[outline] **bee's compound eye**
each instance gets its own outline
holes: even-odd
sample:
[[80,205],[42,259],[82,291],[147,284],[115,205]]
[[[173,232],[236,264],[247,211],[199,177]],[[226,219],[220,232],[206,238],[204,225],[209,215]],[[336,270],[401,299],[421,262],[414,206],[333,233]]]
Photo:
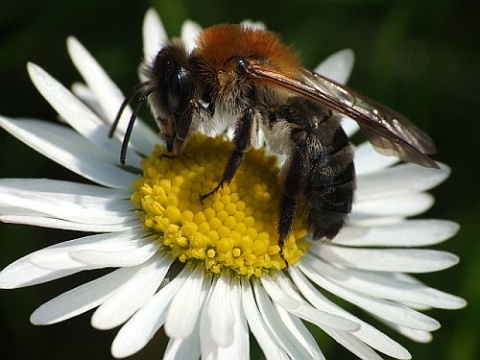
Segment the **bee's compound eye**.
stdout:
[[193,95],[193,83],[191,73],[184,68],[180,68],[179,71],[171,75],[168,80],[167,101],[168,110],[173,113],[181,111],[189,102]]

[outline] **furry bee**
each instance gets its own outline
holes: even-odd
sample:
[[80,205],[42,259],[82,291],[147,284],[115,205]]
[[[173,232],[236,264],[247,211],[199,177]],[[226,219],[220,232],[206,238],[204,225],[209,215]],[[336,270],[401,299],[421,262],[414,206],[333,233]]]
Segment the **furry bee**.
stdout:
[[123,164],[132,127],[141,105],[148,100],[167,147],[167,151],[175,155],[181,154],[189,138],[199,127],[234,128],[233,148],[217,186],[210,193],[199,195],[202,200],[218,191],[224,183],[231,181],[259,129],[263,132],[267,144],[272,151],[287,157],[279,173],[279,181],[282,191],[278,222],[279,244],[281,249],[290,232],[299,206],[302,206],[306,223],[314,239],[333,239],[343,226],[347,216],[351,211],[355,187],[355,170],[353,160],[353,148],[336,115],[343,114],[356,121],[367,138],[380,153],[397,156],[405,161],[433,168],[439,167],[429,156],[437,151],[431,138],[404,117],[350,89],[302,67],[298,55],[288,46],[284,45],[275,33],[244,26],[223,24],[205,29],[199,36],[194,51],[188,52],[181,40],[175,40],[160,50],[151,63],[143,69],[147,79],[132,96],[125,100],[112,127],[113,132],[122,112],[134,95],[140,94],[141,100],[132,115],[122,148],[121,160]]

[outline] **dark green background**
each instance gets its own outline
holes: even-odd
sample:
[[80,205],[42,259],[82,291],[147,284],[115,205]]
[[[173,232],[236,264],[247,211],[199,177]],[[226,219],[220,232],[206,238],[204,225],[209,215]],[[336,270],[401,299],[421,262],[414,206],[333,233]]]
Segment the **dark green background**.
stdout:
[[[66,85],[79,79],[65,51],[65,38],[72,34],[78,37],[108,71],[126,93],[136,84],[136,73],[141,54],[141,25],[145,11],[151,6],[158,10],[170,35],[177,35],[184,18],[193,19],[205,27],[220,22],[237,22],[246,18],[262,21],[301,51],[306,67],[313,67],[330,53],[349,47],[356,52],[356,64],[350,83],[352,87],[406,114],[434,138],[439,148],[437,158],[453,167],[451,179],[433,191],[438,202],[424,217],[452,219],[461,224],[462,229],[455,238],[436,247],[458,254],[462,259],[459,265],[445,272],[419,277],[433,286],[466,297],[470,307],[459,311],[429,311],[430,315],[440,320],[443,327],[435,333],[433,344],[416,344],[386,329],[387,333],[407,347],[415,359],[479,359],[480,307],[480,246],[478,225],[480,210],[478,185],[480,129],[477,118],[480,86],[480,28],[480,2],[444,0],[416,1],[318,1],[313,0],[279,1],[252,0],[236,1],[177,1],[51,0],[40,2],[21,0],[3,0],[0,4],[0,113],[9,116],[28,116],[54,120],[55,114],[30,83],[25,70],[26,61],[36,62]],[[110,359],[110,344],[117,331],[98,331],[90,327],[88,314],[54,326],[36,327],[29,324],[29,315],[36,307],[57,294],[99,274],[81,275],[30,288],[0,291],[0,357],[7,359]],[[44,177],[79,180],[77,176],[49,161],[0,130],[0,177]],[[79,235],[67,232],[0,224],[0,268],[30,252]],[[355,358],[322,333],[317,333],[322,348],[329,359]],[[164,346],[163,334],[133,358],[138,359],[159,358]],[[260,357],[256,351],[252,358]]]

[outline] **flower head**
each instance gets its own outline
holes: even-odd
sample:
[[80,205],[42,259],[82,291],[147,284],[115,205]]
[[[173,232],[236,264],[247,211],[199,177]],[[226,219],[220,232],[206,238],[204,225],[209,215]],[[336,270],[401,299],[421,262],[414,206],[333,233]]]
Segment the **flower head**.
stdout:
[[[143,162],[143,175],[134,184],[136,191],[132,196],[132,201],[140,209],[145,228],[161,235],[161,242],[167,252],[183,263],[193,260],[199,260],[204,263],[205,269],[217,275],[228,269],[239,275],[260,277],[266,271],[283,269],[286,265],[280,256],[280,250],[275,238],[280,193],[276,179],[276,161],[274,157],[266,157],[264,149],[251,151],[247,155],[245,163],[230,183],[224,185],[221,191],[202,201],[198,195],[215,186],[217,180],[221,175],[222,167],[217,165],[226,163],[232,144],[222,137],[211,138],[199,135],[189,141],[183,156],[176,158],[164,156],[166,150],[157,146],[150,157]],[[284,252],[289,263],[294,264],[303,253],[297,246],[306,249],[309,245],[303,240],[307,232],[298,221],[289,241],[284,245]]]
[[[443,270],[457,263],[456,256],[441,251],[419,248],[446,240],[456,233],[458,226],[450,221],[406,219],[428,209],[433,203],[432,197],[424,192],[448,178],[449,168],[442,164],[440,170],[422,168],[412,164],[395,165],[395,158],[380,156],[367,143],[356,147],[357,190],[354,208],[346,225],[332,242],[313,242],[299,218],[284,248],[284,256],[292,266],[285,270],[275,234],[280,190],[276,181],[276,171],[282,159],[263,148],[251,150],[232,181],[202,203],[198,195],[212,188],[221,174],[230,148],[229,131],[211,138],[200,132],[190,140],[183,156],[171,158],[154,132],[138,119],[132,135],[125,168],[117,164],[125,128],[120,126],[117,136],[109,140],[108,130],[123,100],[123,95],[101,68],[77,40],[69,38],[68,48],[74,63],[84,78],[87,85],[75,85],[71,92],[36,65],[29,64],[28,69],[35,86],[70,127],[35,120],[0,118],[1,127],[41,153],[95,184],[91,185],[47,179],[0,179],[0,221],[89,232],[93,234],[55,245],[28,255],[7,266],[0,274],[0,287],[6,289],[38,284],[92,269],[113,268],[111,272],[62,294],[39,307],[30,317],[33,324],[54,324],[93,309],[92,325],[101,330],[122,325],[111,347],[114,357],[126,357],[142,349],[161,326],[170,338],[164,358],[249,358],[249,331],[254,335],[267,358],[322,359],[323,354],[302,320],[312,323],[361,358],[379,358],[378,352],[400,359],[411,357],[406,349],[370,324],[344,310],[334,300],[335,296],[346,300],[405,336],[417,341],[427,342],[440,323],[419,311],[428,308],[456,309],[465,306],[464,300],[424,285],[409,274]],[[146,62],[155,57],[159,44],[168,41],[156,12],[148,11],[144,28],[144,49]],[[341,83],[346,81],[353,63],[352,53],[347,50],[333,55],[316,70]],[[188,49],[193,49],[199,26],[187,22],[182,33]],[[357,128],[345,121],[345,130],[351,134]],[[130,118],[131,110],[126,109],[123,120]],[[262,24],[248,23],[256,28]]]

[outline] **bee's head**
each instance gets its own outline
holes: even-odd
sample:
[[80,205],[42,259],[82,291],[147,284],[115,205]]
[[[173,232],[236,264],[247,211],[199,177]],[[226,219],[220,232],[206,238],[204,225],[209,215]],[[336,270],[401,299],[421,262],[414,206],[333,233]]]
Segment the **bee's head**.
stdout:
[[178,41],[174,41],[159,51],[152,64],[145,69],[145,74],[149,80],[145,85],[145,93],[149,93],[149,101],[153,113],[160,129],[161,136],[165,139],[168,152],[172,152],[177,155],[182,152],[184,146],[184,142],[189,130],[192,118],[192,108],[191,103],[194,97],[195,89],[193,76],[190,66],[188,56],[183,44]]

